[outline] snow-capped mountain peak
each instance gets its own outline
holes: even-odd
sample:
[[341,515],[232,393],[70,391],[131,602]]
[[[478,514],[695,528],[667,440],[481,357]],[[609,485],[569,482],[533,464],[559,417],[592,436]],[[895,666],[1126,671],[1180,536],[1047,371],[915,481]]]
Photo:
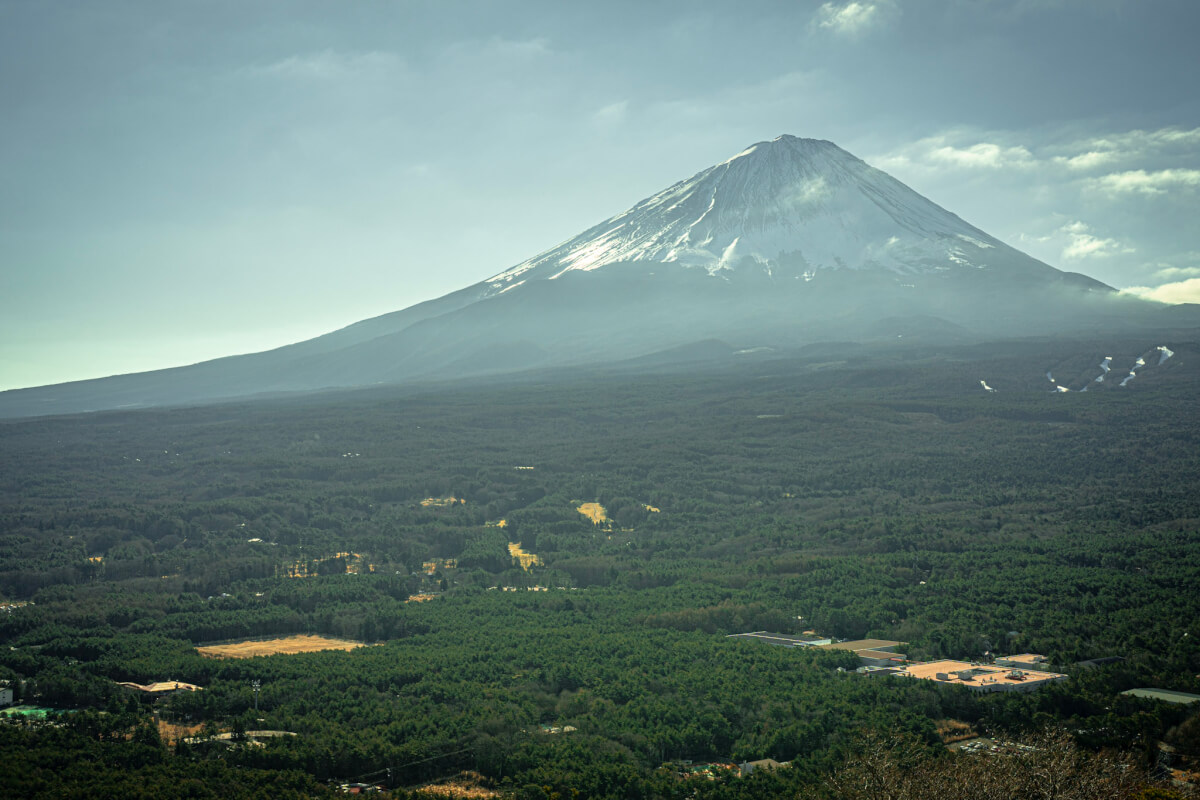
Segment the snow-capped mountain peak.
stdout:
[[[6,393],[0,399],[0,417],[218,400],[264,394],[482,375],[650,358],[656,363],[679,364],[828,342],[907,343],[1050,334],[1079,330],[1129,330],[1168,322],[1156,304],[1123,295],[1086,276],[1062,272],[996,240],[829,142],[785,136],[752,146],[523,263],[478,284],[284,348],[168,370]],[[1195,322],[1187,309],[1168,318],[1172,330]],[[1146,354],[1130,369],[1140,378]]]
[[987,251],[1008,247],[828,141],[785,136],[752,145],[732,157],[662,191],[573,238],[485,281],[492,293],[503,293],[532,280],[554,279],[573,271],[592,271],[612,264],[632,262],[671,263],[705,270],[711,274],[755,268],[775,277],[811,279],[824,269],[886,269],[902,275],[960,268],[988,268]]

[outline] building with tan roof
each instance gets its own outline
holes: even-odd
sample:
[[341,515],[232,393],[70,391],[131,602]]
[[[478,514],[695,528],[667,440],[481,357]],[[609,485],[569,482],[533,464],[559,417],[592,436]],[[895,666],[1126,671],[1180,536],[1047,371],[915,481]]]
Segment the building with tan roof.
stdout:
[[962,686],[976,692],[990,692],[1033,691],[1051,683],[1067,679],[1067,675],[1038,670],[1030,671],[1008,667],[949,660],[909,664],[894,675],[933,681],[941,684]]
[[839,642],[824,645],[827,649],[850,650],[856,652],[863,650],[870,650],[886,652],[894,652],[896,648],[908,643],[903,642],[875,639],[863,639]]
[[1049,660],[1046,656],[1038,654],[1027,653],[1015,655],[995,658],[994,663],[1001,666],[1006,666],[1021,669],[1044,670],[1049,669]]

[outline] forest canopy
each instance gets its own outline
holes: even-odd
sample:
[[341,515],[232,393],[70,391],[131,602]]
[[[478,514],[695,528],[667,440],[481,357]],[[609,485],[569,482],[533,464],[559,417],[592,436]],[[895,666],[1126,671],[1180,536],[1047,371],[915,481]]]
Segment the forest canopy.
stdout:
[[[973,733],[1015,740],[1061,729],[1084,754],[1123,750],[1146,788],[1163,740],[1186,758],[1200,742],[1190,709],[1119,694],[1141,686],[1200,692],[1200,439],[1196,348],[1173,342],[1174,363],[1116,393],[982,392],[981,374],[994,385],[1025,386],[1025,373],[1068,357],[1049,342],[963,356],[924,352],[838,365],[797,357],[654,375],[614,370],[418,388],[369,390],[196,408],[118,412],[0,423],[0,674],[20,704],[69,711],[54,724],[0,724],[13,765],[0,780],[5,796],[36,796],[54,783],[134,797],[126,773],[172,797],[235,782],[248,798],[268,784],[278,796],[322,796],[329,782],[361,780],[411,789],[470,769],[490,788],[523,797],[770,796],[834,791],[832,780],[869,730],[903,734],[933,760],[921,768],[942,776],[947,720]],[[1043,654],[1071,679],[1033,694],[978,695],[925,682],[859,675],[853,653],[773,647],[726,636],[752,630],[903,641],[908,658],[982,660],[1023,651]],[[366,643],[358,649],[239,659],[204,658],[196,645],[307,633]],[[682,781],[682,763],[790,761],[789,769],[735,780]],[[119,684],[179,680],[202,688],[157,699]],[[288,732],[256,742],[248,731]]]

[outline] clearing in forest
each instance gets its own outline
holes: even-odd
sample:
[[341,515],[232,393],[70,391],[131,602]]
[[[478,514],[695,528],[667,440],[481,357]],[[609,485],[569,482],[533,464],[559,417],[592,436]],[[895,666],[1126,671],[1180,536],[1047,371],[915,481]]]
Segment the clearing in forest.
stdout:
[[289,578],[307,578],[316,577],[322,574],[331,574],[327,568],[322,567],[322,563],[343,558],[345,566],[345,574],[358,574],[375,571],[375,565],[366,563],[361,554],[348,552],[339,552],[332,556],[310,561],[298,561],[283,565],[284,575]]
[[428,798],[448,798],[452,800],[488,800],[500,797],[501,793],[490,786],[491,782],[478,773],[474,772],[464,772],[452,779],[439,783],[425,785],[414,790],[412,794]]
[[197,736],[203,729],[203,724],[186,725],[172,723],[160,718],[156,718],[157,726],[160,737],[164,743],[172,744],[188,738]]
[[533,566],[538,566],[542,563],[540,557],[535,554],[523,550],[520,543],[508,542],[508,550],[511,557],[518,560],[522,568],[527,571]]
[[935,729],[942,742],[948,746],[953,743],[976,739],[979,735],[969,723],[951,719],[935,721]]
[[598,503],[594,502],[588,502],[579,506],[578,511],[583,515],[589,518],[596,525],[609,523],[609,521],[606,515],[606,511],[604,507]]
[[420,505],[424,507],[431,507],[438,508],[449,507],[458,504],[466,504],[465,499],[461,499],[450,496],[451,497],[439,498],[430,497],[421,501]]
[[295,635],[276,639],[244,641],[218,645],[200,646],[196,648],[201,655],[212,658],[249,658],[260,656],[279,654],[292,654],[332,650],[350,650],[365,646],[362,642],[329,638],[315,635]]

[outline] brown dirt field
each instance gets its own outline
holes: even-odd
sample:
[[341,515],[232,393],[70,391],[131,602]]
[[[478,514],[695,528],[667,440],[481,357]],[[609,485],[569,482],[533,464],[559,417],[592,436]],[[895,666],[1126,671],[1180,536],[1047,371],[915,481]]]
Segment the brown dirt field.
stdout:
[[452,497],[438,498],[430,497],[421,501],[420,505],[424,507],[442,508],[452,506],[456,504],[465,504],[466,500]]
[[522,568],[527,571],[533,566],[538,566],[542,563],[540,557],[521,548],[521,543],[514,543],[510,542],[508,545],[508,550],[511,557],[518,560]]
[[157,726],[160,737],[164,742],[169,743],[175,742],[198,735],[203,728],[202,724],[190,725],[191,726],[170,723],[161,719],[157,719]]
[[413,793],[424,797],[437,798],[451,798],[455,800],[487,800],[501,796],[499,792],[487,786],[488,781],[476,772],[464,772],[452,779],[443,783],[427,785],[416,789]]
[[935,722],[936,731],[944,744],[949,745],[953,743],[973,739],[978,737],[972,726],[962,721],[946,719]]
[[589,518],[596,525],[608,522],[606,511],[603,506],[598,503],[592,502],[588,502],[581,505],[578,509],[579,513]]
[[240,642],[228,644],[197,647],[197,651],[203,656],[214,658],[249,658],[262,655],[285,654],[292,654],[330,650],[350,650],[365,646],[362,642],[335,639],[312,635],[297,635],[278,639]]

